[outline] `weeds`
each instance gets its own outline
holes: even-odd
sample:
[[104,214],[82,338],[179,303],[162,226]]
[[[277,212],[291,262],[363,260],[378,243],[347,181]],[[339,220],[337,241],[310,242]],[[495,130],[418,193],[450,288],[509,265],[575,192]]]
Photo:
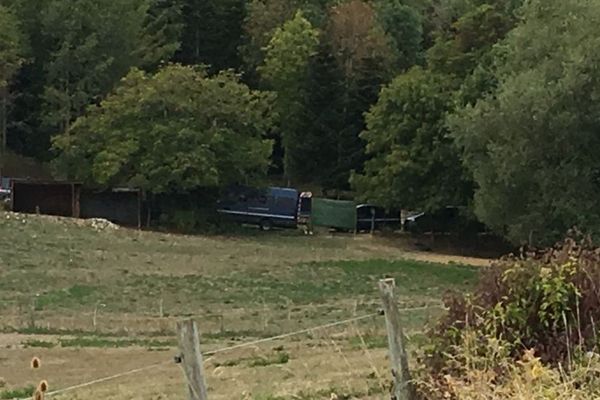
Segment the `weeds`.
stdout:
[[[461,363],[463,367],[461,374],[447,375],[435,378],[430,375],[423,381],[419,382],[421,392],[425,398],[432,400],[450,399],[463,400],[478,400],[482,399],[499,400],[597,400],[600,396],[600,354],[590,353],[572,363],[568,372],[561,367],[551,367],[543,363],[533,350],[525,351],[520,359],[515,362],[508,354],[501,351],[502,343],[489,340],[486,354],[480,354],[479,349],[461,348],[461,355],[468,363]],[[473,339],[473,332],[466,333],[465,344]]]
[[596,323],[600,318],[600,290],[597,284],[600,278],[600,251],[587,239],[568,238],[553,248],[502,259],[484,272],[477,288],[471,296],[461,294],[449,297],[446,303],[449,311],[434,331],[421,359],[427,367],[426,378],[434,390],[423,389],[427,398],[480,399],[548,399],[555,400],[600,398],[600,357],[597,353],[599,341]]
[[56,343],[52,342],[45,341],[33,339],[29,339],[22,343],[25,348],[52,348],[56,346]]
[[178,343],[174,340],[165,340],[143,339],[119,339],[113,340],[100,337],[76,337],[78,338],[66,339],[60,338],[59,341],[61,347],[74,347],[83,348],[87,347],[96,348],[120,348],[136,346],[152,349],[170,347],[175,347]]
[[264,367],[272,365],[277,365],[286,364],[290,361],[290,356],[288,353],[280,351],[273,355],[269,356],[262,356],[246,357],[224,361],[225,362],[216,362],[214,367],[231,367],[238,366],[243,364],[252,367]]
[[350,345],[352,349],[358,350],[362,349],[366,346],[367,349],[371,349],[388,348],[388,341],[387,336],[383,335],[364,335],[363,337],[355,336],[350,338]]
[[26,386],[28,387],[14,389],[10,390],[7,390],[0,392],[0,399],[5,400],[19,399],[24,398],[28,398],[32,396],[35,390],[35,386]]
[[290,357],[288,353],[284,352],[280,352],[275,355],[271,357],[258,357],[248,360],[248,365],[251,367],[263,367],[271,365],[284,364],[288,363]]

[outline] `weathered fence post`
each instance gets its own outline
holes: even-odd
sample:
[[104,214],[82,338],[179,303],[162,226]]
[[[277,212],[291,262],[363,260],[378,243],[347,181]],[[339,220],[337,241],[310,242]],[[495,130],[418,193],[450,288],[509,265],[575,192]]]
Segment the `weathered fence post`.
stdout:
[[389,354],[394,380],[393,395],[392,399],[397,400],[414,400],[416,396],[415,390],[411,380],[406,349],[406,340],[401,326],[400,321],[395,294],[395,279],[380,280],[379,285],[386,322],[387,334],[388,334]]
[[196,322],[192,320],[178,322],[179,345],[181,353],[181,357],[180,361],[184,371],[187,382],[189,400],[208,400],[208,396],[204,377],[203,358],[200,350],[199,337],[199,331]]
[[376,216],[376,212],[375,208],[371,208],[371,221],[370,234],[373,235],[375,231],[375,224]]

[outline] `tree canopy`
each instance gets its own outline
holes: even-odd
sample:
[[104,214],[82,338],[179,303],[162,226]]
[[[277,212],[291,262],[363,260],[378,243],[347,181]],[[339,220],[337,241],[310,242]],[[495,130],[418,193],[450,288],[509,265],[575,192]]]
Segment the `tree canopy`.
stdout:
[[586,1],[563,2],[552,0],[528,2],[523,11],[522,21],[510,34],[502,46],[504,57],[499,59],[496,68],[499,82],[497,90],[472,106],[467,106],[457,111],[450,121],[452,131],[463,151],[463,157],[477,184],[475,196],[475,211],[485,223],[516,241],[532,238],[536,242],[553,241],[573,225],[596,232],[600,231],[600,219],[597,211],[600,206],[600,168],[597,155],[600,150],[600,124],[598,103],[600,75],[596,67],[599,60],[593,48],[600,43],[594,28],[600,20],[600,4]]
[[0,5],[0,25],[2,28],[0,31],[0,88],[5,88],[24,62],[25,42],[20,26],[19,22],[15,15],[6,7]]
[[378,102],[366,116],[367,128],[361,136],[367,143],[367,154],[372,157],[366,164],[364,174],[353,175],[353,184],[362,197],[391,208],[405,208],[432,210],[437,210],[449,205],[464,205],[468,200],[472,186],[465,176],[461,163],[452,141],[449,137],[444,118],[452,105],[451,83],[442,75],[430,72],[417,67],[395,79],[392,83],[383,89]]
[[122,81],[118,89],[97,106],[91,106],[84,116],[80,117],[68,133],[56,137],[54,144],[60,155],[56,162],[57,167],[67,176],[98,186],[125,184],[133,185],[158,193],[241,183],[263,174],[268,166],[272,143],[262,135],[271,128],[270,112],[272,100],[269,94],[251,90],[234,75],[226,72],[210,78],[202,69],[171,64],[152,76],[139,70],[133,70]]
[[6,151],[7,137],[7,124],[8,120],[7,116],[10,97],[9,86],[12,82],[13,78],[24,62],[25,46],[25,42],[18,19],[10,10],[0,4],[0,25],[2,28],[0,31],[0,170],[2,169],[3,163],[3,157]]
[[[158,191],[189,191],[200,185],[218,186],[259,176],[267,181],[320,189],[331,196],[349,195],[390,208],[436,211],[449,205],[472,210],[483,223],[515,243],[530,240],[546,244],[574,224],[589,232],[600,231],[600,214],[597,209],[599,175],[595,154],[598,147],[596,46],[597,2],[578,0],[566,3],[553,0],[75,0],[0,0],[0,121],[10,151],[44,161],[54,160],[62,172],[95,185],[136,184]],[[217,144],[216,128],[231,149],[225,153]],[[158,143],[170,151],[161,154],[151,143]],[[216,113],[216,103],[232,115]]]
[[284,169],[288,178],[297,178],[302,176],[302,166],[305,162],[305,155],[302,151],[302,143],[306,138],[306,134],[302,129],[303,107],[305,103],[306,89],[305,84],[311,60],[317,53],[317,48],[319,44],[319,33],[303,15],[300,10],[294,18],[284,24],[281,28],[277,28],[270,42],[265,48],[266,54],[265,64],[259,68],[264,79],[277,94],[277,108],[282,139],[282,146],[285,152]]

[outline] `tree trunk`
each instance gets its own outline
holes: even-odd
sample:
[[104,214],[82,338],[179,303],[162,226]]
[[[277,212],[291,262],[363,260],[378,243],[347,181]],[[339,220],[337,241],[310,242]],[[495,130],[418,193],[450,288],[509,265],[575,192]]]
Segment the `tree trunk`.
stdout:
[[8,95],[8,91],[7,87],[1,87],[0,90],[0,175],[1,177],[4,168],[5,158],[7,147],[7,123]]

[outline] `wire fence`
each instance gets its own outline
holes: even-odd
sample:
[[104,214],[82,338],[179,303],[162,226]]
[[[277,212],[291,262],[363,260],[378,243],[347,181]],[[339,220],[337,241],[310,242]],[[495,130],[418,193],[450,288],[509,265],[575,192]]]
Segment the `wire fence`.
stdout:
[[[222,353],[229,352],[243,348],[255,346],[266,343],[280,340],[313,332],[336,327],[353,323],[381,315],[381,311],[369,314],[321,325],[294,331],[283,334],[251,341],[204,352],[203,353],[204,356],[211,356]],[[56,390],[45,393],[45,397],[50,397],[59,395],[79,389],[85,388],[94,385],[118,379],[127,376],[140,373],[163,366],[175,363],[173,359],[160,362],[139,368],[133,369],[97,379]],[[29,400],[30,397],[18,399],[19,400]]]
[[[361,353],[365,363],[365,367],[375,379],[379,391],[387,390],[384,375],[377,366],[381,360],[375,361],[369,344],[366,340],[364,333],[359,330],[357,323],[383,315],[383,311],[375,312],[343,319],[307,328],[299,329],[276,335],[205,351],[201,353],[208,358],[242,349],[256,347],[268,343],[319,332],[325,332],[333,328],[353,326],[354,336],[357,342],[355,350]],[[45,398],[57,396],[121,378],[160,368],[175,363],[174,359],[170,358],[152,364],[128,370],[107,376],[91,380],[45,393]],[[352,371],[356,369],[349,360],[345,351],[332,334],[328,333],[322,333],[320,339],[321,345],[329,347],[333,357],[339,361],[335,364],[340,368],[339,375],[343,376],[345,371]],[[442,304],[436,303],[423,306],[399,308],[399,313],[408,313],[435,308],[442,308]],[[17,400],[29,400],[28,396]],[[340,379],[340,382],[344,382],[348,379]]]

